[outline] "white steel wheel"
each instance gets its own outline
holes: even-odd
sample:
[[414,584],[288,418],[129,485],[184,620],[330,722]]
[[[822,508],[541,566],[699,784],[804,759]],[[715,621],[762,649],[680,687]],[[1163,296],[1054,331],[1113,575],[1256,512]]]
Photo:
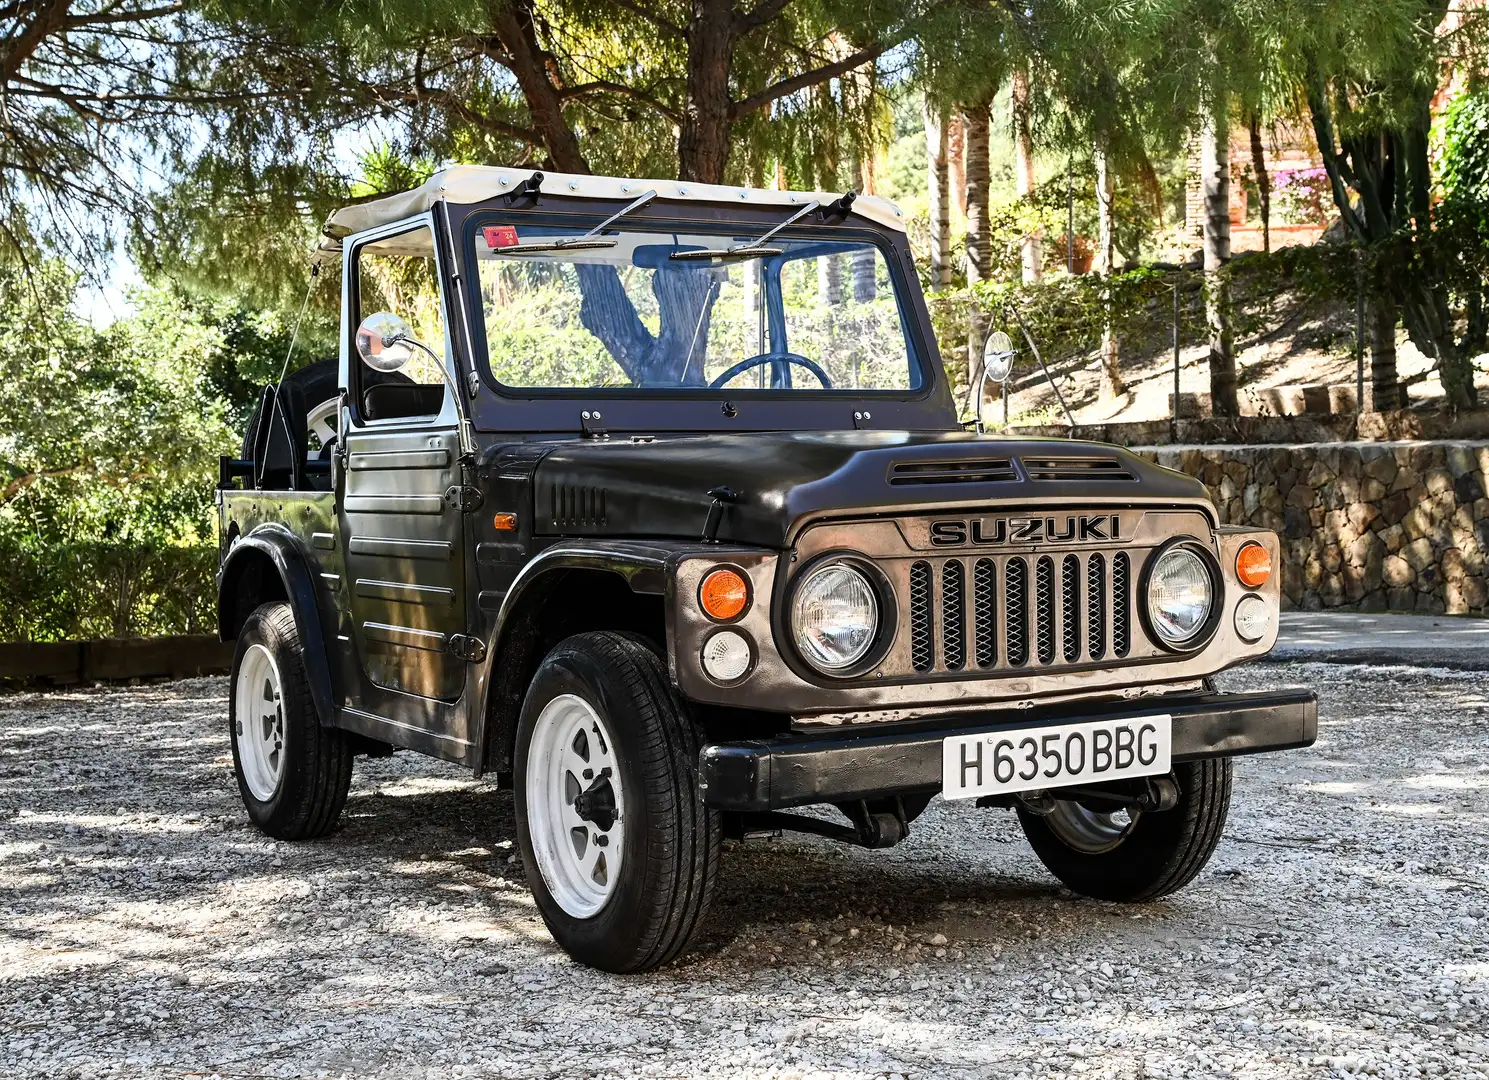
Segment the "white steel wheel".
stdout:
[[578,695],[560,694],[546,703],[535,721],[525,773],[526,798],[533,853],[545,885],[560,908],[572,918],[587,919],[599,912],[611,897],[619,880],[625,843],[625,798],[612,732],[594,708]]
[[263,645],[255,643],[246,650],[240,663],[235,688],[235,722],[233,734],[238,753],[243,779],[253,797],[264,802],[271,800],[279,785],[284,768],[285,725],[282,681],[274,657]]
[[1124,808],[1110,811],[1093,810],[1075,800],[1056,799],[1054,810],[1044,819],[1056,836],[1074,851],[1086,854],[1102,854],[1118,847],[1135,826],[1139,815],[1138,811]]
[[307,439],[309,452],[313,454],[318,452],[338,436],[340,397],[331,397],[311,407],[307,413]]

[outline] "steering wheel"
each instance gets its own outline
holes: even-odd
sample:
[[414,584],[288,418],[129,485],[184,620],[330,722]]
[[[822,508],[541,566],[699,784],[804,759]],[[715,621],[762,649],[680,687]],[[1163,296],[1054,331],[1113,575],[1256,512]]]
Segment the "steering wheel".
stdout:
[[814,361],[804,356],[790,352],[782,351],[763,353],[743,360],[730,367],[710,382],[709,387],[715,389],[723,386],[743,372],[768,363],[784,362],[805,368],[819,381],[824,389],[832,389],[831,380],[824,370]]

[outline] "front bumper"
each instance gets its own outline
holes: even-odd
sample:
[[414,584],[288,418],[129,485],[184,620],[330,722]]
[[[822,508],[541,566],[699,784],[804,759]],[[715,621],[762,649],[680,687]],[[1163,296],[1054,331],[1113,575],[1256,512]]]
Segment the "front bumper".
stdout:
[[1317,698],[1311,690],[1286,690],[1251,694],[1203,694],[1180,698],[1108,703],[1073,713],[1070,707],[991,712],[979,721],[960,716],[954,722],[931,720],[866,732],[793,733],[769,739],[705,745],[701,756],[700,785],[706,804],[725,811],[759,811],[941,790],[942,740],[949,735],[990,734],[1005,730],[1166,713],[1173,718],[1172,758],[1175,762],[1309,747],[1317,737]]

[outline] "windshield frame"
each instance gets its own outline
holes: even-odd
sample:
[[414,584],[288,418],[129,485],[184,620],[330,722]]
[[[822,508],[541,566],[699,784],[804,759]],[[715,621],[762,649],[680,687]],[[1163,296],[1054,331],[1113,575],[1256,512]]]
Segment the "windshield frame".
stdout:
[[[484,392],[475,395],[472,411],[478,427],[526,431],[577,430],[581,411],[601,411],[609,429],[641,431],[688,430],[807,430],[870,425],[863,408],[884,419],[871,426],[947,430],[959,428],[905,235],[854,217],[841,224],[796,224],[780,234],[783,239],[868,243],[885,262],[912,371],[920,376],[916,389],[856,390],[671,387],[533,388],[507,386],[495,377],[489,363],[477,248],[479,229],[488,223],[571,228],[580,236],[628,202],[544,196],[537,207],[507,204],[506,198],[468,205],[446,204],[462,274],[460,302],[465,308],[471,347],[469,357]],[[614,231],[686,233],[727,237],[758,234],[779,225],[792,209],[775,205],[724,206],[699,202],[682,206],[662,195],[625,218]]]

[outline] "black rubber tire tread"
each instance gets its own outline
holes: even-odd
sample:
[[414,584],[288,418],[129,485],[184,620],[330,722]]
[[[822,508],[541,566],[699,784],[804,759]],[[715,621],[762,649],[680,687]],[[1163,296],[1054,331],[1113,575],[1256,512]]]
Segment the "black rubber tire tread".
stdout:
[[[332,358],[311,363],[287,375],[284,382],[296,385],[303,394],[308,414],[327,400],[337,397],[339,390],[339,360]],[[257,424],[259,409],[256,405],[245,430],[241,457],[245,459],[252,459],[253,451],[250,441]]]
[[1228,813],[1232,788],[1233,769],[1231,758],[1212,758],[1178,764],[1173,771],[1181,792],[1178,804],[1172,810],[1142,814],[1129,834],[1112,851],[1096,854],[1075,851],[1064,843],[1042,817],[1019,807],[1017,812],[1026,836],[1041,862],[1071,890],[1091,898],[1118,902],[1145,902],[1160,899],[1189,884],[1208,862],[1221,838]]
[[[291,607],[285,602],[263,604],[250,614],[239,635],[230,679],[228,728],[239,791],[251,819],[264,833],[281,840],[307,840],[327,835],[335,828],[346,802],[352,776],[354,754],[345,732],[321,726],[316,714],[305,669],[303,646]],[[281,681],[281,700],[285,722],[285,762],[278,789],[268,801],[260,801],[252,795],[244,781],[234,730],[236,725],[236,687],[238,671],[244,655],[253,644],[263,644],[275,658]]]
[[[721,815],[703,803],[697,780],[702,734],[668,680],[666,665],[649,642],[640,636],[608,631],[576,634],[555,645],[535,676],[523,708],[514,763],[519,841],[529,882],[540,911],[556,941],[579,961],[615,974],[651,970],[674,960],[694,939],[708,912],[717,878],[722,836]],[[590,919],[578,920],[562,911],[549,894],[536,863],[527,822],[525,775],[528,744],[533,724],[560,677],[567,693],[590,681],[619,708],[604,709],[626,772],[629,805],[644,799],[644,818],[628,809],[631,820],[621,881],[605,907]],[[644,876],[636,889],[628,889],[624,877],[637,865],[630,856],[638,845],[644,845]]]

